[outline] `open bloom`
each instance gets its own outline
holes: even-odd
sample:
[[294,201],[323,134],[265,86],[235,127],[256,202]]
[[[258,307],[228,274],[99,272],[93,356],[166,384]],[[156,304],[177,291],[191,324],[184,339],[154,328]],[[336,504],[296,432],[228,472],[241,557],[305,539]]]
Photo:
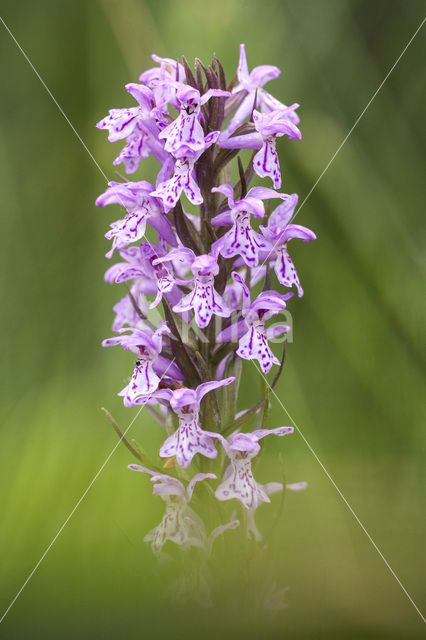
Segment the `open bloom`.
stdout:
[[[276,99],[263,88],[267,82],[278,77],[282,73],[278,67],[271,65],[261,65],[256,67],[249,73],[245,48],[244,44],[240,44],[240,57],[237,72],[237,76],[239,83],[232,91],[234,97],[242,99],[234,115],[228,123],[227,132],[229,134],[233,133],[250,115],[254,108],[261,106],[264,111],[269,111],[277,109],[286,109],[287,107]],[[292,119],[296,125],[300,120],[297,115],[293,110]]]
[[205,145],[205,138],[203,129],[199,121],[201,106],[213,97],[229,97],[229,92],[217,89],[210,89],[202,95],[197,89],[180,83],[169,83],[173,86],[176,86],[176,97],[179,104],[180,111],[178,117],[168,126],[161,131],[159,135],[159,139],[165,139],[165,150],[176,157],[180,156],[180,150],[183,146],[191,152],[196,153],[202,151]]
[[246,125],[247,131],[238,135],[229,136],[227,131],[223,132],[219,138],[220,147],[234,149],[253,149],[258,150],[253,159],[253,167],[256,174],[260,177],[270,177],[276,189],[281,187],[281,172],[276,147],[276,138],[286,135],[291,139],[301,139],[301,133],[292,119],[292,115],[298,104],[289,107],[265,113],[254,110],[253,115],[254,125]]
[[154,483],[153,494],[159,496],[166,504],[166,511],[159,525],[147,534],[143,540],[150,543],[155,554],[159,555],[162,551],[164,544],[169,540],[183,548],[200,547],[210,552],[215,539],[229,529],[235,529],[239,524],[239,520],[233,519],[224,525],[219,525],[207,536],[204,523],[195,511],[188,504],[191,500],[196,483],[208,479],[216,479],[216,475],[211,473],[196,473],[186,486],[179,480],[169,475],[156,472],[136,464],[130,464],[127,468],[151,475],[151,482]]
[[136,107],[109,110],[109,115],[97,123],[97,129],[108,129],[108,141],[113,142],[127,138],[127,143],[113,164],[117,165],[123,162],[127,174],[134,173],[138,167],[140,158],[148,156],[151,151],[161,163],[166,155],[162,144],[158,139],[158,129],[151,112],[155,105],[155,96],[149,88],[137,83],[130,83],[126,85],[126,89],[140,104]]
[[160,198],[166,211],[170,210],[176,205],[183,191],[192,204],[198,205],[203,202],[203,198],[195,178],[194,165],[204,151],[214,144],[219,136],[219,132],[215,131],[208,134],[203,140],[203,144],[199,150],[195,152],[186,146],[181,146],[176,153],[176,158],[172,177],[159,183],[152,195]]
[[136,328],[130,329],[131,334],[123,334],[126,329],[120,330],[121,335],[106,339],[101,344],[105,347],[120,345],[126,350],[130,350],[137,354],[138,358],[130,381],[118,395],[123,396],[125,407],[133,407],[139,398],[149,396],[157,389],[161,378],[156,373],[165,374],[182,379],[182,376],[177,366],[166,358],[160,358],[162,347],[162,337],[164,333],[170,334],[170,329],[163,323],[155,332]]
[[116,248],[120,249],[144,237],[147,222],[157,230],[161,237],[174,247],[177,242],[170,222],[164,213],[162,201],[153,195],[154,188],[150,183],[145,181],[121,183],[113,181],[109,183],[107,190],[97,198],[96,205],[104,207],[110,204],[118,204],[126,208],[125,218],[111,224],[111,230],[104,235],[108,239],[113,240],[112,249],[105,255],[110,258]]
[[129,469],[149,474],[154,485],[153,494],[161,497],[166,504],[166,511],[159,525],[146,535],[144,540],[151,543],[154,553],[159,554],[167,540],[185,548],[193,546],[201,547],[205,546],[205,531],[203,522],[193,509],[189,505],[196,483],[208,478],[215,479],[216,475],[209,473],[196,473],[186,487],[181,481],[166,474],[157,473],[137,464],[129,464]]
[[223,478],[215,493],[218,500],[224,501],[236,498],[250,511],[254,511],[261,502],[271,502],[263,485],[259,484],[254,478],[251,467],[252,459],[260,452],[259,440],[268,435],[272,434],[283,436],[294,432],[293,427],[284,426],[272,429],[257,429],[250,433],[234,433],[227,440],[219,434],[215,434],[220,440],[231,462],[225,471]]
[[[112,326],[113,331],[118,331],[127,325],[133,327],[138,327],[142,321],[140,316],[137,312],[129,296],[127,294],[117,302],[113,307],[113,309],[115,316]],[[147,308],[145,296],[145,291],[140,286],[140,282],[135,282],[130,286],[129,290],[139,309],[144,314],[146,314]]]
[[233,279],[241,285],[243,293],[242,313],[243,319],[224,329],[217,337],[217,342],[227,342],[239,339],[239,346],[236,353],[241,357],[248,360],[257,359],[264,374],[268,373],[273,364],[281,364],[269,347],[268,340],[291,330],[286,324],[277,324],[267,329],[265,327],[266,320],[286,308],[286,301],[293,295],[292,293],[280,294],[275,291],[263,291],[252,303],[249,289],[237,272],[232,272]]
[[123,139],[132,134],[138,124],[142,124],[150,119],[151,110],[155,106],[153,93],[149,88],[134,83],[130,83],[126,85],[126,89],[138,102],[139,106],[135,107],[109,110],[109,115],[104,118],[96,124],[98,129],[108,129],[108,141],[113,142]]
[[281,172],[278,157],[276,150],[276,138],[286,135],[291,139],[301,139],[301,133],[295,124],[289,119],[289,115],[297,105],[293,105],[285,110],[272,112],[263,114],[255,110],[253,113],[253,119],[256,130],[260,135],[262,139],[262,147],[253,158],[253,167],[256,174],[260,177],[270,177],[273,183],[274,188],[277,189],[281,187]]
[[177,248],[170,251],[165,257],[156,259],[153,263],[158,264],[170,260],[181,259],[187,261],[191,266],[191,270],[193,274],[193,278],[187,280],[187,283],[194,282],[194,288],[190,293],[182,297],[180,301],[172,307],[175,312],[183,312],[193,309],[195,320],[198,327],[203,328],[207,327],[213,314],[225,317],[230,317],[231,311],[222,296],[218,294],[214,287],[214,278],[219,272],[219,267],[215,258],[210,255],[195,256],[194,252],[189,249],[181,249]]
[[139,77],[139,81],[149,87],[153,92],[156,104],[158,109],[165,113],[168,112],[168,104],[172,105],[174,108],[179,109],[179,104],[176,98],[176,89],[173,85],[174,82],[178,82],[185,77],[185,72],[183,66],[175,60],[168,58],[163,58],[153,54],[152,59],[160,65],[158,67],[154,67],[143,72]]
[[303,296],[303,290],[300,284],[299,278],[291,258],[287,250],[287,245],[288,241],[294,238],[299,238],[306,242],[310,240],[317,239],[315,233],[309,229],[301,225],[293,224],[289,224],[298,200],[297,194],[292,194],[274,210],[270,217],[266,227],[260,225],[260,229],[264,237],[268,241],[267,258],[271,255],[275,258],[274,270],[280,283],[287,287],[296,286],[299,297]]
[[235,378],[231,377],[220,381],[212,381],[201,384],[195,390],[184,387],[175,390],[167,389],[160,389],[156,391],[154,397],[168,401],[171,407],[178,417],[179,425],[177,431],[168,437],[160,449],[159,456],[167,458],[175,456],[177,463],[183,468],[187,468],[195,454],[199,453],[209,458],[214,458],[218,455],[210,434],[201,429],[199,417],[200,403],[205,394],[213,390],[232,383]]
[[175,304],[182,296],[176,286],[183,282],[175,278],[168,263],[152,263],[158,258],[166,254],[165,243],[159,242],[158,246],[148,242],[143,242],[139,245],[120,250],[120,256],[126,261],[115,264],[106,271],[104,278],[106,282],[119,284],[133,279],[139,293],[146,295],[155,295],[155,300],[149,305],[150,309],[155,308],[161,301],[164,294],[171,304]]
[[265,213],[263,200],[284,197],[272,189],[261,187],[252,187],[243,199],[235,201],[233,188],[230,184],[226,183],[212,189],[212,192],[219,192],[227,197],[229,209],[219,214],[212,219],[212,224],[218,226],[232,225],[232,228],[212,244],[212,253],[216,255],[220,253],[223,257],[228,258],[240,255],[249,267],[257,266],[259,259],[259,250],[265,248],[266,244],[261,235],[251,228],[251,214],[255,217],[264,217]]

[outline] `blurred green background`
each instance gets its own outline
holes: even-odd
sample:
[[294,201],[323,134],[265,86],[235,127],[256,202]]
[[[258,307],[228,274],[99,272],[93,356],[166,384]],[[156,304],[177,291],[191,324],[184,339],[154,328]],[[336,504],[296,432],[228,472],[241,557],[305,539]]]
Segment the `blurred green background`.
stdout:
[[[296,221],[316,230],[318,242],[291,246],[306,295],[292,304],[294,335],[278,390],[282,401],[421,610],[425,607],[424,500],[425,469],[423,328],[425,319],[424,286],[425,34],[420,32],[303,208]],[[135,411],[125,409],[116,394],[129,374],[129,357],[116,350],[101,350],[100,341],[111,333],[111,306],[123,293],[102,282],[108,243],[102,237],[116,213],[94,208],[95,197],[105,189],[105,180],[4,28],[0,40],[2,92],[0,131],[0,189],[3,212],[0,279],[2,283],[0,533],[1,616],[114,446],[117,438],[99,408],[106,405],[125,429]],[[257,475],[260,480],[281,478],[276,452],[282,452],[288,481],[308,480],[309,490],[286,497],[283,517],[257,570],[269,573],[279,589],[288,586],[286,611],[254,613],[238,605],[238,561],[222,574],[222,604],[213,610],[175,609],[161,595],[175,569],[159,566],[141,538],[161,517],[163,505],[151,498],[148,479],[125,470],[131,455],[120,445],[0,627],[0,638],[206,638],[423,638],[425,625],[298,434],[285,439],[269,439]],[[265,63],[280,65],[284,74],[268,88],[285,103],[299,102],[303,142],[279,144],[285,192],[298,192],[303,199],[422,20],[425,3],[414,0],[268,0],[260,1],[23,0],[2,2],[2,16],[108,177],[114,178],[111,162],[122,146],[110,144],[93,126],[111,108],[132,104],[123,86],[150,65],[150,53],[208,60],[215,50],[231,79],[237,64],[239,42],[246,43],[250,68]],[[153,454],[163,437],[147,413],[141,413],[130,432]],[[242,394],[250,402],[257,383],[253,368],[247,365]],[[289,423],[277,401],[273,402],[270,427]],[[279,511],[279,498],[263,508],[265,529]],[[153,180],[157,166],[144,162],[142,176]]]

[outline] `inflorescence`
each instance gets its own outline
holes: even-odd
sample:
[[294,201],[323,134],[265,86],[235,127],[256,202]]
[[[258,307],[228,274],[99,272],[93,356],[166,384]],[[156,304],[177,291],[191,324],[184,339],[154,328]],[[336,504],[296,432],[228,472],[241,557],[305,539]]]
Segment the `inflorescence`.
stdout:
[[[285,347],[281,361],[273,352],[268,341],[285,338],[291,327],[282,323],[266,326],[269,319],[283,312],[292,293],[273,290],[270,279],[302,296],[303,292],[287,246],[290,239],[315,240],[314,232],[291,221],[299,197],[278,192],[283,182],[276,147],[277,137],[300,140],[298,104],[284,105],[265,90],[264,85],[281,74],[277,66],[263,65],[248,71],[245,49],[242,44],[236,77],[227,85],[223,68],[215,55],[209,67],[196,59],[194,74],[183,57],[182,63],[152,55],[158,65],[142,73],[138,82],[125,85],[137,106],[111,110],[96,126],[107,130],[109,142],[126,141],[115,161],[129,176],[137,171],[141,159],[153,155],[161,165],[154,186],[146,181],[113,181],[95,203],[100,206],[118,204],[126,211],[123,218],[112,223],[106,237],[113,242],[108,258],[117,250],[122,260],[108,269],[104,279],[110,283],[126,283],[127,293],[114,307],[113,337],[104,340],[103,346],[119,345],[137,356],[130,382],[120,392],[126,407],[145,405],[167,433],[158,455],[165,462],[162,469],[151,463],[143,450],[130,447],[143,465],[131,464],[128,468],[151,475],[154,493],[167,503],[162,522],[145,537],[157,554],[168,539],[185,548],[194,547],[210,550],[215,537],[240,523],[234,513],[227,524],[218,523],[209,535],[200,516],[189,506],[198,481],[217,482],[210,495],[217,501],[238,500],[243,510],[242,520],[249,536],[257,540],[262,539],[254,521],[254,511],[275,492],[284,490],[282,482],[258,483],[253,476],[252,461],[261,452],[260,440],[271,433],[282,437],[293,432],[293,427],[265,428],[269,406],[269,388],[274,386],[282,369]],[[276,365],[278,373],[271,384],[265,382],[263,397],[251,408],[236,412],[243,360],[254,360],[262,379]],[[271,180],[273,186],[248,186],[254,176]],[[151,320],[155,310],[163,309],[157,325]],[[293,490],[304,488],[305,482],[286,485]],[[145,233],[156,234],[157,242],[147,240]],[[256,231],[252,225],[255,219],[263,220]],[[241,431],[251,421],[253,431]],[[278,204],[271,212],[271,200]]]

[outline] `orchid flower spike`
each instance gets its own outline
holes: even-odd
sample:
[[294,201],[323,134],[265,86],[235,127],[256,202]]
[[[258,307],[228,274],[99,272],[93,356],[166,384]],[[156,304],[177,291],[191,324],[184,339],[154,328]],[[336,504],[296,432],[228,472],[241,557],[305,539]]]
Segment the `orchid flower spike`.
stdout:
[[[299,297],[304,293],[286,246],[294,237],[307,241],[317,237],[310,229],[290,222],[298,197],[278,192],[283,180],[275,142],[279,137],[301,140],[296,102],[287,107],[264,88],[268,82],[281,76],[277,66],[261,65],[249,71],[244,44],[240,44],[237,80],[230,81],[216,54],[207,66],[197,58],[193,72],[184,56],[180,61],[153,55],[154,65],[139,76],[139,82],[127,84],[125,89],[136,101],[135,106],[111,110],[96,126],[107,131],[110,142],[123,141],[124,146],[113,164],[123,164],[127,175],[138,171],[141,159],[153,155],[161,165],[151,183],[143,179],[112,181],[97,199],[96,206],[120,205],[123,211],[104,236],[111,242],[108,259],[117,251],[120,258],[108,268],[103,279],[111,285],[127,289],[114,305],[113,335],[102,342],[103,347],[120,346],[136,360],[125,386],[119,393],[126,407],[144,407],[165,432],[158,453],[167,474],[155,469],[141,446],[124,441],[129,449],[145,466],[134,464],[129,468],[149,475],[154,486],[153,493],[166,503],[162,521],[144,537],[158,556],[168,540],[193,553],[183,554],[205,564],[191,562],[194,571],[182,580],[184,595],[191,580],[208,597],[206,562],[215,541],[225,531],[239,527],[239,521],[223,502],[236,498],[243,511],[244,534],[261,541],[254,517],[257,507],[283,488],[281,482],[258,483],[253,476],[252,461],[260,452],[260,440],[269,433],[282,436],[292,432],[292,427],[248,430],[251,418],[264,425],[268,400],[267,392],[250,408],[239,407],[239,389],[247,384],[245,360],[252,360],[263,376],[279,364],[274,386],[283,370],[284,361],[280,362],[271,349],[271,339],[285,336],[291,327],[277,319],[294,293],[282,288],[295,286]],[[193,504],[198,502],[201,509],[220,516],[207,529]],[[197,482],[217,479],[216,490],[192,492]],[[281,595],[274,589],[265,598],[270,606]],[[250,186],[253,178],[269,181],[270,186]],[[306,484],[294,482],[285,488],[297,491]],[[253,149],[250,159],[245,160],[242,149]],[[271,213],[270,199],[280,202]]]

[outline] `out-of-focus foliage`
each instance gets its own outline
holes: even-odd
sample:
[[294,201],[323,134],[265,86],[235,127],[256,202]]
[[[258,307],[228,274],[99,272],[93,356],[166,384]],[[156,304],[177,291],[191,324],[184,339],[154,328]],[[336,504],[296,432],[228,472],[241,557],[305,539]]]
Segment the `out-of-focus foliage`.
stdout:
[[[304,199],[424,17],[422,2],[348,0],[190,1],[96,0],[3,2],[3,18],[96,159],[91,158],[4,28],[0,40],[2,95],[0,131],[0,188],[3,213],[0,275],[2,284],[1,485],[1,608],[6,608],[117,442],[99,407],[106,405],[125,429],[133,415],[115,395],[129,374],[129,357],[100,349],[100,340],[109,334],[117,292],[102,282],[107,244],[103,237],[112,216],[93,207],[95,198],[114,175],[111,163],[117,152],[93,126],[111,108],[131,104],[123,87],[150,64],[149,54],[208,59],[215,50],[230,75],[237,63],[239,42],[246,42],[250,67],[268,62],[284,69],[271,90],[281,101],[301,103],[303,142],[279,144],[285,189]],[[278,390],[279,397],[420,608],[424,599],[424,521],[421,507],[424,494],[424,354],[420,348],[424,323],[424,113],[424,33],[419,33],[296,218],[317,233],[317,242],[292,248],[306,296],[290,305],[294,322],[294,342],[289,346],[284,374]],[[286,496],[283,514],[269,538],[269,553],[246,569],[276,581],[278,590],[289,585],[285,612],[251,612],[232,605],[245,584],[240,554],[223,546],[217,552],[227,570],[218,573],[223,601],[219,611],[175,610],[160,596],[175,569],[159,568],[141,538],[160,518],[163,506],[150,499],[147,479],[127,472],[128,451],[119,447],[0,627],[0,638],[42,638],[191,637],[300,638],[420,638],[424,628],[420,618],[299,435],[268,443],[265,464],[281,479],[277,451],[283,454],[287,481],[308,480],[308,491]],[[141,413],[130,432],[154,454],[163,436],[146,413]],[[274,400],[270,427],[288,423],[289,419]],[[261,525],[268,531],[280,510],[277,497]],[[244,379],[247,402],[252,399],[254,381],[248,365]],[[143,164],[146,179],[155,177],[156,166]]]

